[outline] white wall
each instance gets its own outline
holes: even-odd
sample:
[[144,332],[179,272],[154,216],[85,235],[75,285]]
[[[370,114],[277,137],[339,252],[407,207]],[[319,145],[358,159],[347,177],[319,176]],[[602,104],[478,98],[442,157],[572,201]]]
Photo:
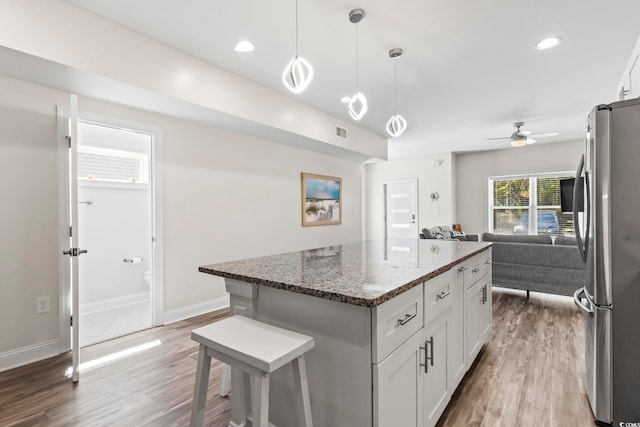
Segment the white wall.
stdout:
[[[0,233],[2,243],[0,247],[0,354],[6,351],[52,340],[58,337],[58,291],[57,162],[55,105],[67,101],[68,97],[59,91],[48,90],[6,79],[0,77],[0,201]],[[50,296],[51,312],[36,316],[36,299],[40,296]]]
[[574,142],[531,145],[520,148],[513,148],[455,155],[455,191],[456,213],[455,222],[461,224],[464,231],[472,233],[481,233],[488,230],[488,178],[492,176],[549,172],[560,172],[573,171],[577,168],[580,155],[583,151],[583,141]]
[[[356,209],[359,213],[362,205],[362,177],[360,164],[226,131],[88,98],[79,98],[80,110],[140,123],[160,128],[163,134],[164,162],[164,252],[165,312],[226,296],[222,279],[197,272],[198,266],[210,263],[362,240],[362,217],[351,213]],[[58,338],[57,169],[55,105],[68,105],[68,94],[35,85],[0,77],[0,126],[0,185],[3,207],[0,211],[0,231],[3,237],[0,254],[0,370],[3,356],[15,350]],[[301,227],[301,171],[343,177],[343,222],[340,226]],[[51,296],[52,312],[45,315],[35,315],[35,298],[43,295]]]
[[[366,196],[366,239],[372,239],[384,237],[384,204],[383,185],[384,181],[412,178],[418,178],[418,230],[437,225],[450,225],[454,216],[453,183],[453,157],[451,153],[440,154],[408,159],[403,159],[369,164],[365,165]],[[437,201],[431,201],[429,194],[437,191],[440,197]]]

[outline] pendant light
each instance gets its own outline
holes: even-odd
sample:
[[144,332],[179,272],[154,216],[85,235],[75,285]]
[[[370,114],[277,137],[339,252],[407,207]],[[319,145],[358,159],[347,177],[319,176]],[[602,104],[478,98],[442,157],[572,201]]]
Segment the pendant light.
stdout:
[[354,9],[349,12],[349,20],[356,25],[356,91],[349,101],[348,106],[348,110],[351,117],[355,120],[360,120],[365,115],[368,110],[367,99],[359,90],[358,46],[358,22],[360,22],[365,15],[365,11],[362,9]]
[[401,48],[394,48],[389,51],[389,57],[394,60],[394,108],[395,114],[391,117],[387,123],[386,128],[387,131],[391,137],[399,137],[406,130],[407,124],[406,120],[401,116],[397,112],[397,59],[402,55],[403,51]]
[[299,47],[298,40],[298,1],[296,0],[296,6],[295,10],[296,20],[295,26],[296,32],[296,55],[288,64],[283,71],[282,78],[284,84],[289,90],[295,94],[298,94],[302,92],[308,87],[314,76],[314,72],[312,67],[309,62],[298,54]]

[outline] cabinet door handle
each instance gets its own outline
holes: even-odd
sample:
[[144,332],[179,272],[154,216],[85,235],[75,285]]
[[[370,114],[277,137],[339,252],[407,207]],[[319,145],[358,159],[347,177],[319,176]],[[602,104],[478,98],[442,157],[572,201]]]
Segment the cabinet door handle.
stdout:
[[402,319],[398,319],[398,324],[402,326],[403,325],[404,325],[416,317],[417,313],[418,312],[411,314],[405,314],[405,317]]
[[489,265],[492,264],[492,260],[487,260],[486,262],[485,260],[485,265]]
[[480,268],[474,268],[473,270],[472,268],[472,273],[476,273],[480,271]]
[[469,268],[465,267],[459,267],[457,271],[460,273],[461,273],[467,270]]
[[443,291],[436,296],[436,300],[440,300],[445,298],[450,295],[450,292],[446,291]]
[[487,285],[484,285],[482,289],[482,304],[484,305],[486,303],[487,299]]
[[[430,361],[432,367],[433,365],[433,337],[430,337],[430,339],[425,341],[425,343],[424,347],[420,345],[420,350],[424,350],[425,352],[425,363],[420,363],[420,367],[424,367],[424,372],[428,374],[428,367],[429,363],[428,362]],[[428,356],[429,352],[430,350],[430,356]]]

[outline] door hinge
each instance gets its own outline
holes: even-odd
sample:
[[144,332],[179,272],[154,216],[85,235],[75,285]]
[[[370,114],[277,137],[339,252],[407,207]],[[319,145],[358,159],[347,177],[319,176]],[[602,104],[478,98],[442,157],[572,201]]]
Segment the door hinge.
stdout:
[[73,326],[73,315],[71,315],[70,318],[70,326]]
[[72,140],[71,136],[65,136],[66,139],[68,143],[69,148],[71,148],[71,140]]
[[72,237],[72,226],[70,226],[69,229],[69,237]]

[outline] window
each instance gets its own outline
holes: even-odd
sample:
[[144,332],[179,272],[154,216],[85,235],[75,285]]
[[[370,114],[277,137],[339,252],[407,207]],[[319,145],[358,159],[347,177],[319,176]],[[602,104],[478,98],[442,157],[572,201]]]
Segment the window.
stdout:
[[573,219],[571,213],[562,213],[560,203],[560,180],[571,177],[571,173],[557,173],[553,174],[539,174],[527,176],[499,177],[489,177],[489,231],[504,234],[538,234],[561,235],[574,235]]
[[124,183],[147,184],[149,181],[149,168],[148,164],[149,160],[147,154],[121,150],[117,150],[85,145],[78,145],[78,178],[84,180],[118,182]]

